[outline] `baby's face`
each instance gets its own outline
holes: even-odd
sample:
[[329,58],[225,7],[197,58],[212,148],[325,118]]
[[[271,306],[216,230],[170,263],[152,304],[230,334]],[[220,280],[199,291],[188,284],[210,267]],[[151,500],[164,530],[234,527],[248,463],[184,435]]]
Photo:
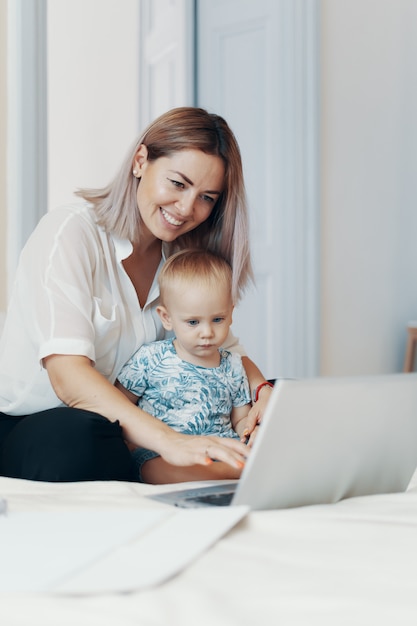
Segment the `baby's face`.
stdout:
[[209,286],[196,283],[175,291],[175,296],[169,296],[166,302],[166,308],[171,322],[172,328],[176,336],[175,346],[179,357],[200,366],[211,367],[219,366],[219,355],[218,350],[226,340],[232,320],[233,306],[230,290],[218,283]]

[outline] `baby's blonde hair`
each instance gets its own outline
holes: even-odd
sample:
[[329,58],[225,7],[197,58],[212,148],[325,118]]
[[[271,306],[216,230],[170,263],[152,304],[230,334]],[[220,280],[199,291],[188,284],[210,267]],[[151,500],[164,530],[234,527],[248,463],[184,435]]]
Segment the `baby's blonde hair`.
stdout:
[[193,249],[184,249],[169,257],[163,266],[158,278],[161,302],[165,303],[166,296],[169,289],[177,283],[192,285],[194,283],[202,284],[208,288],[214,285],[223,285],[232,297],[232,269],[229,263],[221,256],[209,250]]

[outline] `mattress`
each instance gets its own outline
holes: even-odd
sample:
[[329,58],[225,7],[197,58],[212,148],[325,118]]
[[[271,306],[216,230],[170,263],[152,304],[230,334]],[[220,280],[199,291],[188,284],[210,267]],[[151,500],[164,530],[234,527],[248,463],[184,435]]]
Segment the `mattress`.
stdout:
[[[0,625],[5,626],[134,626],[232,626],[279,626],[323,626],[407,624],[417,624],[417,482],[414,477],[405,493],[352,498],[333,504],[272,511],[249,512],[210,547],[169,579],[146,588],[89,593],[5,592],[0,589]],[[66,513],[110,510],[121,511],[162,510],[168,506],[148,499],[147,495],[156,493],[161,487],[120,482],[46,483],[0,478],[0,495],[7,499],[9,515],[18,512]],[[143,565],[138,557],[136,567]],[[0,568],[5,565],[0,556]]]

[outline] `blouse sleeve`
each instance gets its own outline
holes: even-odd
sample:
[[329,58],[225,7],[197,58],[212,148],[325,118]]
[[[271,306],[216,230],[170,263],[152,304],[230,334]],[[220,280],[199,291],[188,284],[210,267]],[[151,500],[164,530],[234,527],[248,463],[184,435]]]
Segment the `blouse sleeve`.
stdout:
[[98,258],[98,249],[94,237],[94,226],[77,212],[55,209],[42,219],[35,232],[29,240],[22,254],[22,264],[24,268],[17,286],[35,321],[35,335],[38,346],[40,360],[51,354],[58,353],[84,355],[95,361],[93,314],[95,304],[93,288],[93,278]]

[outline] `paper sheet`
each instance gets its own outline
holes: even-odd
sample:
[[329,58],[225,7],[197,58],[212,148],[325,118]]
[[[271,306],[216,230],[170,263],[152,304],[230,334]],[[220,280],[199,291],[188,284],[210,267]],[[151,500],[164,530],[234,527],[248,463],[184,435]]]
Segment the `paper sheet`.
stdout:
[[119,510],[85,510],[66,512],[44,512],[12,513],[0,517],[0,592],[51,592],[81,594],[136,590],[158,584],[177,573],[210,546],[245,516],[248,511],[247,507],[230,507],[206,509],[180,510],[166,507],[161,509]]

